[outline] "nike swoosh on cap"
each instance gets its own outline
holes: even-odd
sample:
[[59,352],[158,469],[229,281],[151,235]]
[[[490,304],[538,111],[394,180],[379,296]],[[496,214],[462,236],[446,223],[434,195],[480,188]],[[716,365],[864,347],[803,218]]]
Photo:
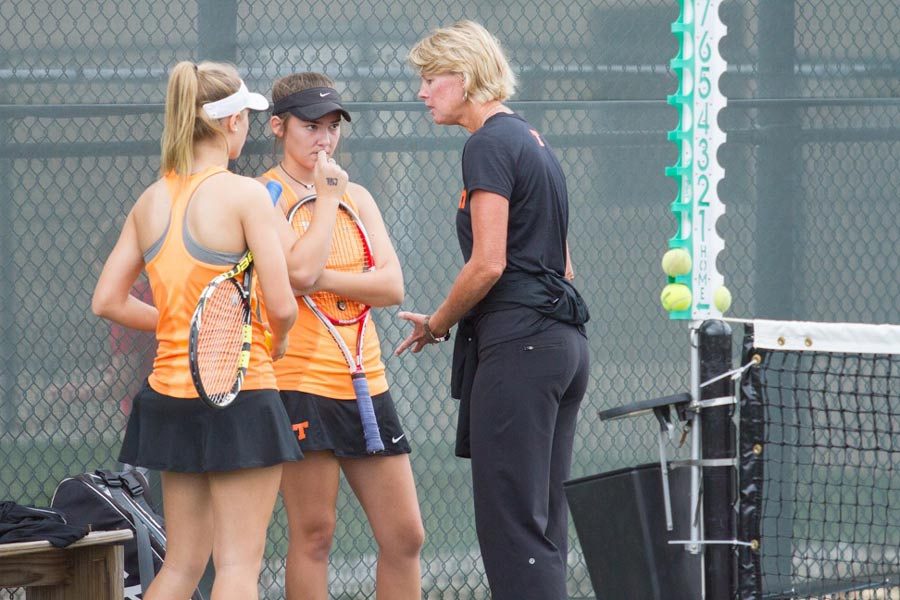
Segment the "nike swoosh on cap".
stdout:
[[321,97],[324,97],[330,95],[330,92],[325,92],[327,93],[319,93],[320,98]]

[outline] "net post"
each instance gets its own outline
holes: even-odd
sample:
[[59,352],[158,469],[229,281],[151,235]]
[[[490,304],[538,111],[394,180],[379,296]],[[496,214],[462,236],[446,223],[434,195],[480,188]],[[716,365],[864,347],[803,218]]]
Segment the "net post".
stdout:
[[[690,507],[691,513],[689,521],[690,525],[690,544],[686,546],[686,550],[693,554],[701,554],[702,548],[699,542],[704,538],[702,527],[702,507],[701,488],[702,470],[700,463],[702,456],[702,420],[701,411],[692,409],[690,421]],[[700,397],[700,383],[699,322],[693,321],[690,328],[691,364],[690,383],[692,406]]]
[[[735,490],[735,466],[703,467],[702,476],[703,539],[708,540],[735,540],[734,516]],[[705,320],[697,330],[700,382],[707,382],[731,370],[732,332],[729,324],[720,320]],[[702,457],[703,461],[735,458],[735,428],[732,418],[735,404],[723,404],[703,408],[703,426],[701,436]],[[704,548],[704,585],[706,598],[728,598],[732,596],[734,576],[734,548],[727,544],[706,544]],[[733,382],[730,377],[724,377],[700,388],[699,401],[734,396]]]

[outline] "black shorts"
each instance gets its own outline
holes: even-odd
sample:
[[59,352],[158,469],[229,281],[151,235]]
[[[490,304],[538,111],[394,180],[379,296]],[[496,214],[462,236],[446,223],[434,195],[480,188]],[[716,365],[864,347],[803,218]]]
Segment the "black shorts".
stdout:
[[[281,396],[300,445],[303,452],[318,451],[332,451],[336,457],[363,457],[370,456],[366,448],[357,402],[353,400],[337,400],[309,393],[293,391],[281,391]],[[396,412],[390,393],[386,391],[372,397],[374,410],[385,450],[382,454],[391,455],[410,453],[411,449]]]
[[181,399],[157,393],[146,384],[134,400],[118,461],[123,463],[162,471],[190,473],[233,470],[269,466],[302,459],[302,453],[297,445],[283,405],[276,390],[252,390],[240,392],[234,402],[224,409],[213,409],[199,399]]

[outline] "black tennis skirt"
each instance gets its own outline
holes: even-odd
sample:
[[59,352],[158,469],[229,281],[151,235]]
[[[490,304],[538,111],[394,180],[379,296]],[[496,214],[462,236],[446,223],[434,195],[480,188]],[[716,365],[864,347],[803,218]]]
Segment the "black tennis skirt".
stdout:
[[[293,427],[296,432],[300,447],[304,452],[317,451],[332,451],[336,457],[365,457],[370,456],[366,450],[363,430],[356,400],[338,400],[304,392],[290,391],[281,391],[281,396]],[[411,452],[407,437],[402,428],[390,394],[386,392],[372,397],[374,410],[385,450],[381,455],[397,455]]]
[[302,459],[302,454],[277,390],[252,390],[240,392],[234,402],[223,410],[209,407],[200,399],[181,399],[157,393],[146,384],[134,400],[119,458],[122,463],[156,470],[187,473],[235,470],[269,466]]

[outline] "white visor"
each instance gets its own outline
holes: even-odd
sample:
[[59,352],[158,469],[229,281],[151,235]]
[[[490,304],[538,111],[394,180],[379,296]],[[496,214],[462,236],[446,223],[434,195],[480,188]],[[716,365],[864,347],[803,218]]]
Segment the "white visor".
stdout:
[[233,94],[217,101],[204,104],[203,109],[210,118],[214,119],[218,119],[230,116],[238,113],[247,108],[258,111],[266,110],[269,106],[268,100],[263,96],[257,93],[250,92],[242,80],[239,89],[239,90]]

